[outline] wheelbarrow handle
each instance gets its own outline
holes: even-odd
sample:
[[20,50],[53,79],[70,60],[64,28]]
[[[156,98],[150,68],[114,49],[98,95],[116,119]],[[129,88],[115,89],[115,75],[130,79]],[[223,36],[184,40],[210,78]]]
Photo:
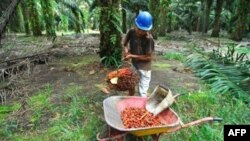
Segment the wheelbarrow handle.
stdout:
[[191,122],[183,125],[182,128],[186,128],[192,126],[197,125],[211,121],[222,121],[222,118],[215,117],[217,118],[211,117],[207,117],[194,121]]
[[217,118],[211,117],[207,117],[194,121],[184,124],[183,123],[180,125],[174,128],[168,130],[166,133],[171,133],[175,132],[184,128],[187,128],[192,126],[199,125],[203,123],[205,123],[211,121],[222,121],[222,118],[215,117]]
[[218,117],[214,117],[213,121],[217,121],[220,122],[224,119]]

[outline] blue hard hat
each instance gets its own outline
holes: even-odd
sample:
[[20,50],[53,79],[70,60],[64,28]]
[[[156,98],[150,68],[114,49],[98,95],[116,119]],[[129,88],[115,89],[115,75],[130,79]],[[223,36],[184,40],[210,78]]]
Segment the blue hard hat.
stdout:
[[153,19],[150,13],[146,11],[140,11],[138,15],[135,20],[136,25],[139,29],[147,31],[151,30],[153,25],[152,26],[152,21]]

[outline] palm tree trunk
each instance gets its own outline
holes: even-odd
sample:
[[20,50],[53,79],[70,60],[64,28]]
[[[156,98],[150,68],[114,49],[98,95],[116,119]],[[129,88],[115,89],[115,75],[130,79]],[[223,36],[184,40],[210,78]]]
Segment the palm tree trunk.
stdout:
[[207,33],[209,20],[209,16],[211,7],[213,1],[211,0],[206,0],[206,2],[204,16],[203,30],[202,31],[203,33]]
[[158,38],[159,24],[159,18],[158,20],[159,12],[159,7],[157,6],[160,6],[160,1],[158,0],[150,0],[149,4],[149,8],[151,13],[153,17],[153,25],[152,34],[154,39],[157,39]]
[[196,27],[195,31],[199,31],[200,27],[201,17],[198,17],[196,25]]
[[249,23],[247,21],[247,15],[250,11],[249,9],[250,7],[250,2],[247,0],[240,0],[237,7],[237,12],[236,16],[237,18],[235,30],[232,34],[232,36],[231,34],[233,40],[238,41],[242,40],[244,33],[247,28],[248,25],[249,27]]
[[22,0],[21,2],[21,6],[24,22],[24,26],[26,35],[30,35],[30,32],[29,19],[27,7],[27,5],[25,1],[26,0]]
[[75,21],[77,22],[73,23],[76,25],[74,25],[75,27],[74,28],[76,33],[81,33],[81,20],[79,12],[75,11],[77,10],[72,10],[72,12],[74,15],[76,20]]
[[46,32],[47,36],[56,36],[54,20],[53,8],[52,7],[51,0],[41,0],[41,2],[40,0],[43,12],[43,17],[45,22]]
[[19,4],[16,8],[15,13],[14,11],[10,19],[8,26],[10,30],[11,31],[15,33],[19,32],[23,32],[24,31],[23,24],[23,18],[20,6]]
[[13,1],[7,0],[1,0],[0,5],[0,18],[2,16],[4,12],[12,2]]
[[100,32],[100,58],[102,58],[102,64],[109,67],[118,67],[121,63],[122,52],[121,39],[121,32],[122,34],[121,27],[121,12],[119,9],[120,4],[121,4],[120,0],[113,1],[109,0],[107,0],[101,2],[101,11],[99,28]]
[[126,33],[127,32],[127,28],[126,23],[127,22],[126,17],[126,10],[124,9],[122,9],[122,29],[123,33]]
[[166,27],[167,23],[166,16],[165,14],[160,16],[161,18],[162,16],[161,23],[159,26],[159,36],[166,36]]
[[17,6],[20,1],[21,0],[13,0],[12,2],[4,12],[0,18],[0,38],[1,40],[1,36],[6,26],[9,21],[10,17],[15,10]]
[[167,13],[169,9],[169,0],[162,0],[161,4],[159,5],[161,5],[160,9],[161,7],[160,14],[160,18],[159,22],[160,20],[159,31],[159,36],[164,36],[166,35],[167,21]]
[[40,22],[39,16],[36,4],[37,3],[33,0],[28,0],[29,14],[30,19],[31,23],[32,31],[34,36],[41,36],[42,34]]
[[18,14],[19,20],[19,29],[20,27],[19,32],[20,32],[24,33],[25,29],[24,31],[24,20],[22,12],[21,4],[20,3],[17,7]]
[[168,33],[172,32],[172,12],[170,12],[167,18],[168,20],[168,27],[167,31]]
[[220,15],[222,10],[223,0],[217,0],[216,3],[216,8],[215,19],[213,27],[213,30],[211,36],[214,37],[218,37],[219,36],[220,28]]

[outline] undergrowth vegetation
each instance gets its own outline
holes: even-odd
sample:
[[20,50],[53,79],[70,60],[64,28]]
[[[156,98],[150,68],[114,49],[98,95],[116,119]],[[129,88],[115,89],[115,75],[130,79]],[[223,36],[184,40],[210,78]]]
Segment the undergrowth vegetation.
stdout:
[[206,82],[206,83],[210,84],[211,88],[215,93],[222,94],[231,94],[235,97],[239,98],[244,101],[248,104],[250,104],[250,100],[249,96],[250,90],[249,86],[250,82],[250,78],[249,73],[250,75],[249,59],[246,54],[249,54],[249,49],[245,50],[240,50],[244,52],[236,52],[236,45],[232,46],[227,46],[227,50],[223,52],[223,51],[219,50],[215,50],[211,53],[206,53],[198,49],[194,46],[192,47],[193,53],[187,57],[186,64],[194,70],[196,75]]
[[[207,140],[218,141],[223,140],[223,131],[224,125],[229,124],[237,125],[244,124],[249,124],[250,118],[250,109],[249,102],[250,104],[249,94],[250,76],[249,78],[250,71],[248,54],[249,56],[249,49],[244,46],[240,48],[234,44],[229,44],[224,48],[220,48],[207,53],[203,51],[199,48],[192,44],[189,48],[192,54],[186,57],[185,62],[188,67],[191,67],[197,76],[204,80],[204,87],[199,91],[193,92],[180,97],[172,107],[180,117],[184,124],[206,117],[218,117],[224,120],[221,122],[212,122],[184,129],[171,134],[166,134],[162,136],[161,141],[165,141],[169,140],[173,141],[188,140],[195,141],[202,140],[209,141]],[[185,61],[180,59],[179,55],[170,53],[164,54],[164,58],[169,60],[173,59],[174,60]]]

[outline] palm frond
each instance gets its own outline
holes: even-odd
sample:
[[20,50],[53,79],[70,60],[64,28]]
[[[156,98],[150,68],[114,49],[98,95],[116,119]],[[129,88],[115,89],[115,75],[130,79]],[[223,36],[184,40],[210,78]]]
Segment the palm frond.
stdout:
[[84,18],[84,15],[82,11],[75,2],[73,2],[69,0],[56,0],[59,2],[63,4],[70,9],[74,11],[79,12],[82,18]]
[[116,13],[115,12],[112,16],[110,21],[111,21],[117,30],[121,33],[122,33],[121,22],[120,24],[121,18],[120,14]]
[[223,94],[227,93],[231,93],[238,97],[249,97],[250,89],[249,87],[248,89],[249,83],[248,79],[246,80],[247,76],[240,71],[238,67],[231,65],[233,66],[224,66],[220,64],[217,64],[216,61],[215,61],[208,57],[203,54],[193,54],[189,56],[188,55],[186,62],[186,64],[190,67],[195,70],[195,74],[203,80],[204,80],[210,84],[211,88],[214,92]]

